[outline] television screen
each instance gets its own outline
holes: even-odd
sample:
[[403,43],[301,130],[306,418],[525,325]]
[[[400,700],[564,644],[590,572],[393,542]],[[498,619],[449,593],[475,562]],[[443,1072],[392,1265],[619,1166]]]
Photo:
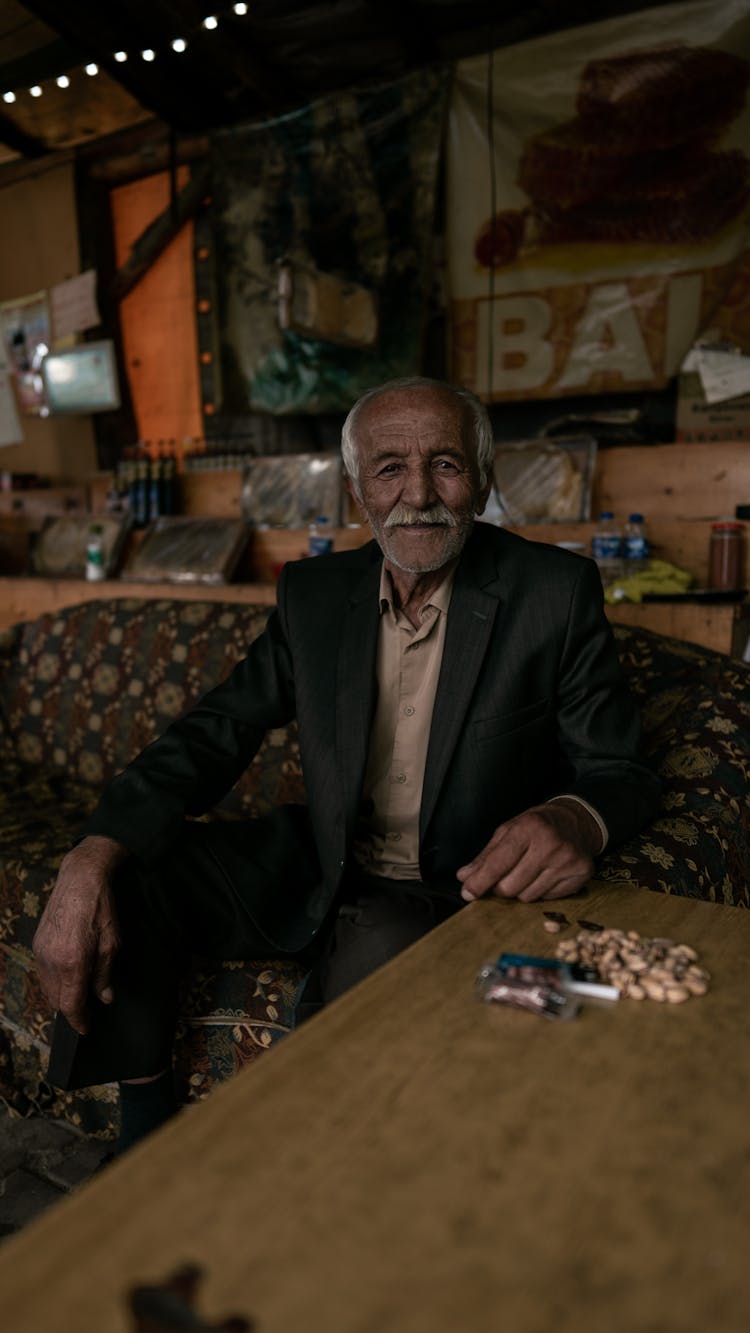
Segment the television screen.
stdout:
[[89,413],[116,409],[121,405],[113,343],[110,339],[77,345],[67,350],[48,354],[44,359],[41,367],[49,413]]

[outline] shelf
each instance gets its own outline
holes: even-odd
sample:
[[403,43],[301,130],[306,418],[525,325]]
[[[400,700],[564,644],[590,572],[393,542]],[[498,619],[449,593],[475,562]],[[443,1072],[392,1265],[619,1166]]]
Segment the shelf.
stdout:
[[[706,585],[711,522],[734,513],[735,504],[750,500],[750,444],[726,441],[701,444],[628,445],[599,448],[592,488],[591,513],[611,508],[622,522],[633,510],[645,513],[653,554],[690,572],[700,587]],[[47,610],[100,596],[206,598],[272,604],[275,594],[275,581],[284,562],[307,554],[307,530],[268,529],[254,531],[236,575],[237,582],[217,587],[132,583],[120,579],[92,585],[81,581],[0,577],[0,627]],[[750,604],[718,605],[654,603],[638,605],[619,604],[606,610],[611,621],[642,626],[724,652],[742,654],[747,639]],[[241,513],[241,469],[188,474],[181,478],[181,509],[186,515],[237,518]],[[6,574],[24,566],[28,541],[13,497],[6,497],[5,517],[0,504],[0,560],[7,550]],[[552,543],[575,540],[589,544],[595,522],[530,524],[514,529],[531,540]],[[337,550],[353,548],[370,539],[367,526],[346,526],[334,530],[334,545]],[[102,473],[89,481],[88,502],[91,512],[102,512],[110,479]],[[30,528],[38,525],[45,492],[22,493]],[[46,492],[61,511],[81,501],[72,487]]]
[[0,631],[21,620],[34,618],[46,612],[52,612],[68,606],[101,598],[132,598],[227,601],[273,605],[275,601],[275,586],[270,583],[244,583],[217,585],[131,582],[117,579],[96,582],[74,579],[54,579],[18,576],[14,577],[0,577]]

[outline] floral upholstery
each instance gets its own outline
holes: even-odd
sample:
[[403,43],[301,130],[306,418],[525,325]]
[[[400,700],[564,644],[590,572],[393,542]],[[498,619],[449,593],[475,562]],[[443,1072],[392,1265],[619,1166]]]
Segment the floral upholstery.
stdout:
[[[1,692],[4,733],[12,737],[16,760],[35,771],[55,772],[97,790],[208,688],[226,676],[264,626],[269,608],[205,602],[113,600],[88,603],[40,618],[9,632],[5,652],[8,664]],[[226,804],[229,811],[268,810],[279,801],[304,799],[297,748],[286,746],[286,733],[271,732],[260,752]]]
[[661,814],[644,831],[602,859],[597,877],[605,882],[638,886],[730,905],[750,907],[750,668],[744,663],[700,647],[646,631],[617,626],[615,632],[619,654],[632,690],[642,709],[645,755],[662,779],[664,790]]
[[[227,674],[265,624],[267,608],[226,603],[111,599],[93,602],[41,617],[0,635],[0,1095],[21,1113],[34,1108],[66,1119],[103,1138],[115,1132],[116,1096],[111,1086],[66,1095],[49,1087],[44,1080],[51,1024],[32,964],[30,942],[60,861],[102,785],[204,690]],[[646,831],[601,859],[599,879],[749,907],[750,852],[750,668],[719,654],[644,631],[616,627],[617,647],[632,689],[643,710],[645,749],[666,785],[663,812]],[[302,972],[289,962],[266,959],[206,966],[199,960],[185,986],[175,1056],[183,1100],[204,1097],[215,1081],[228,1077],[289,1031]],[[304,799],[295,728],[271,732],[257,758],[215,816],[231,819],[250,809],[263,813],[280,801]]]
[[[10,1104],[20,1111],[35,1108],[63,1117],[104,1138],[112,1134],[117,1100],[112,1087],[65,1094],[50,1088],[42,1078],[49,1050],[50,1020],[32,966],[31,944],[43,903],[52,888],[59,862],[97,798],[99,788],[206,689],[227,675],[265,623],[269,608],[220,603],[115,599],[81,605],[44,616],[0,634],[0,1092]],[[295,996],[304,974],[290,963],[261,960],[256,964],[197,965],[185,994],[175,1054],[177,1073],[184,1101],[205,1095],[214,1079],[223,1078],[250,1061],[292,1026]],[[250,809],[263,814],[279,802],[305,799],[294,727],[270,732],[256,759],[217,813],[232,818]]]

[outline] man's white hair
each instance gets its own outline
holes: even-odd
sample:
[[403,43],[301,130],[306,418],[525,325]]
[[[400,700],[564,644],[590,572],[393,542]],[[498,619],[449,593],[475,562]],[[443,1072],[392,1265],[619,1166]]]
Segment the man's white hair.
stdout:
[[495,447],[492,427],[486,408],[476,396],[469,391],[432,378],[413,376],[394,379],[365,392],[352,407],[342,427],[341,450],[346,473],[351,482],[357,497],[361,499],[359,456],[356,438],[356,429],[359,416],[364,407],[383,394],[404,390],[426,388],[446,390],[468,407],[473,432],[480,487],[485,484],[492,471]]

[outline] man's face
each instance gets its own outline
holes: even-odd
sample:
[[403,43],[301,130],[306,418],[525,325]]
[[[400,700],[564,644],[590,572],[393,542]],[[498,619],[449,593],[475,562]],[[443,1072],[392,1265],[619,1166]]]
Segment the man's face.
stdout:
[[357,440],[360,470],[361,505],[387,561],[410,574],[438,570],[461,552],[473,525],[474,515],[483,510],[490,484],[480,487],[467,408],[446,389],[423,387],[387,392],[367,404],[357,420]]

